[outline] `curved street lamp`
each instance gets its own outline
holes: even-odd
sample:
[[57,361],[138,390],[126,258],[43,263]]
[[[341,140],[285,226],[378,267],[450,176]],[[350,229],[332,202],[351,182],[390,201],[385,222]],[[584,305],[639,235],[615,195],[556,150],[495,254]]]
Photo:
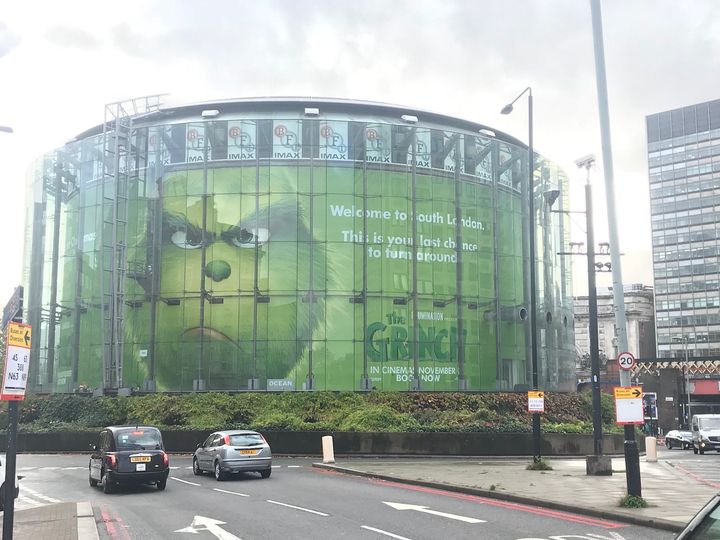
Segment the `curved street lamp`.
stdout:
[[[534,168],[535,164],[533,146],[533,106],[532,89],[528,86],[511,102],[502,108],[501,113],[505,115],[512,113],[514,103],[527,92],[528,100],[528,201],[529,227],[529,246],[530,268],[529,272],[530,288],[530,318],[532,386],[534,390],[538,390],[538,354],[536,308],[536,233],[534,195]],[[536,412],[532,414],[533,440],[533,460],[536,464],[540,459],[540,414]]]

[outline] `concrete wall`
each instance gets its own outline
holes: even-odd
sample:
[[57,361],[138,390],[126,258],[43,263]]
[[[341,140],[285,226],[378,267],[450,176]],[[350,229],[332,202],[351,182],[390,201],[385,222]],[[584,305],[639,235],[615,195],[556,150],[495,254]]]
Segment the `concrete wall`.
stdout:
[[[265,435],[275,454],[321,455],[321,436],[333,435],[335,455],[360,455],[367,454],[390,455],[468,455],[487,456],[492,455],[515,456],[533,455],[532,437],[531,433],[369,433],[347,432],[266,432]],[[17,450],[21,453],[38,452],[89,452],[90,445],[97,442],[97,432],[60,432],[19,434]],[[541,453],[546,456],[579,456],[593,454],[593,434],[542,434]],[[209,435],[209,431],[164,431],[163,436],[166,449],[171,452],[191,452]],[[606,435],[603,440],[603,450],[605,454],[623,454],[623,435]],[[1,434],[0,447],[7,448],[6,434]],[[638,438],[639,449],[644,452],[644,438]]]

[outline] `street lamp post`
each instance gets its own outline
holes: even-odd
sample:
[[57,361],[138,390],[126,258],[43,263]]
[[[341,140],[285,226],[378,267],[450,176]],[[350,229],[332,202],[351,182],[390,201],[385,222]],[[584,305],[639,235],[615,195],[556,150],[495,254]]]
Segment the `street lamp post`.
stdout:
[[686,405],[685,409],[686,419],[686,426],[690,429],[691,413],[691,404],[689,375],[688,356],[687,343],[688,341],[687,336],[683,336],[684,351],[683,374],[683,382],[685,387],[684,392],[686,395]]
[[602,430],[599,370],[598,316],[597,295],[595,273],[595,252],[592,197],[592,187],[590,181],[590,170],[595,162],[595,156],[591,155],[576,161],[578,168],[585,168],[587,173],[585,189],[586,207],[587,264],[588,286],[588,309],[591,370],[592,406],[594,456],[602,456]]
[[[8,407],[7,448],[5,466],[5,476],[4,480],[5,486],[13,486],[15,481],[16,469],[17,435],[17,427],[19,415],[19,403],[15,400],[8,400]],[[15,501],[12,489],[4,489],[4,510],[2,530],[2,538],[6,538],[12,540],[13,536],[14,514],[14,509]],[[14,130],[10,127],[4,126],[0,126],[0,132],[13,134]]]
[[[534,390],[538,390],[538,356],[536,308],[536,233],[534,191],[534,168],[535,163],[533,145],[533,100],[531,87],[527,87],[511,102],[501,109],[501,114],[510,114],[513,110],[514,103],[527,92],[528,98],[528,203],[529,227],[529,254],[530,262],[529,275],[530,285],[529,289],[530,301],[531,362],[532,376],[532,385]],[[540,447],[541,430],[540,421],[540,414],[536,412],[532,414],[533,450],[533,460],[536,464],[541,459]]]

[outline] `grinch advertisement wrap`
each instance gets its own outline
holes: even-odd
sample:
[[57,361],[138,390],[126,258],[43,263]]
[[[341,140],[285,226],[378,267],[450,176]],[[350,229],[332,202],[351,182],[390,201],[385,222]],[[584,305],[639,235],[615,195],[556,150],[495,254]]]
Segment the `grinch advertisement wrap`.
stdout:
[[[358,390],[364,375],[376,390],[409,390],[413,381],[416,355],[421,390],[456,391],[461,375],[470,390],[496,390],[501,358],[510,358],[517,378],[524,377],[524,323],[519,320],[496,325],[496,305],[522,304],[522,249],[520,208],[516,194],[497,192],[497,224],[493,224],[492,187],[468,182],[457,191],[454,177],[417,174],[415,212],[412,203],[412,177],[407,171],[373,170],[360,171],[347,167],[248,166],[216,167],[166,171],[151,191],[153,197],[137,197],[131,206],[125,322],[124,380],[133,387],[153,376],[160,391],[192,391],[194,379],[206,380],[206,389],[225,390],[247,389],[249,380],[258,379],[260,389],[306,389],[309,375],[316,390]],[[82,315],[79,379],[86,384],[98,384],[102,375],[98,367],[99,310],[91,308]],[[83,277],[86,297],[101,271],[93,255],[92,221],[85,219]],[[323,146],[323,152],[340,151],[343,134],[330,126],[323,132],[335,147]],[[67,292],[75,279],[73,258],[68,256],[64,272]],[[70,351],[71,327],[61,327],[61,343]],[[291,146],[294,139],[287,125],[281,136]],[[243,126],[230,127],[242,142]],[[417,294],[411,294],[415,269]],[[243,146],[239,152],[255,151]]]
[[[527,319],[518,315],[526,308],[523,203],[517,182],[518,152],[482,137],[443,130],[382,123],[274,118],[152,126],[134,135],[133,143],[144,148],[143,168],[133,171],[129,189],[123,300],[122,386],[137,389],[152,380],[157,391],[193,391],[201,380],[205,390],[413,390],[416,375],[422,391],[496,391],[527,382]],[[62,309],[58,317],[53,385],[67,389],[73,379],[82,387],[99,388],[107,381],[106,346],[108,252],[110,224],[105,193],[95,162],[97,141],[77,143],[77,185],[62,201],[63,220],[57,296]],[[492,167],[507,162],[496,174]]]

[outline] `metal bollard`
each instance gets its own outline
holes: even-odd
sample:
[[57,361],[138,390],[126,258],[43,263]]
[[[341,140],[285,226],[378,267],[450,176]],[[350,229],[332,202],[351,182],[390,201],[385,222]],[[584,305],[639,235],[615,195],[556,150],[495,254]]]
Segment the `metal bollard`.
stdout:
[[645,438],[646,454],[646,462],[657,462],[657,441],[656,437],[649,436]]
[[335,463],[334,455],[333,442],[333,436],[323,436],[322,439],[323,463]]

